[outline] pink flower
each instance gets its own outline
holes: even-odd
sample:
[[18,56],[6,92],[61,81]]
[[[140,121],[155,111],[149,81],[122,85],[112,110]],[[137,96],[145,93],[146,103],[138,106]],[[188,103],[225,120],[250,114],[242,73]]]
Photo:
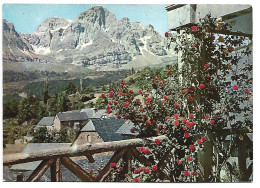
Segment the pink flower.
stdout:
[[116,167],[116,163],[111,163],[110,166],[110,168]]
[[158,145],[160,145],[160,143],[161,143],[159,139],[155,139],[155,143]]
[[129,106],[129,102],[125,102],[124,105],[126,108]]
[[192,28],[192,31],[197,31],[197,27],[196,26],[192,26],[191,30]]
[[232,88],[234,89],[232,90],[237,90],[238,88],[237,84],[236,86],[235,84]]
[[189,119],[193,119],[194,117],[194,115],[193,114],[189,114]]
[[179,114],[175,114],[173,115],[175,119],[179,119]]
[[205,117],[205,119],[209,119],[210,116],[206,114]]
[[215,124],[215,120],[210,120],[210,124],[213,125]]
[[167,100],[168,98],[169,97],[165,95],[163,96],[164,100]]
[[179,126],[179,121],[177,120],[175,120],[174,123],[175,126]]
[[188,161],[192,161],[192,159],[188,154],[187,159]]
[[205,85],[204,84],[200,84],[199,88],[200,86],[200,89],[204,89],[205,87]]
[[184,135],[185,138],[187,138],[191,135],[187,132],[185,132]]
[[201,140],[197,140],[197,142],[199,145],[203,143],[202,142]]
[[105,94],[104,93],[102,94],[101,95],[102,98],[106,98]]
[[194,150],[195,148],[195,146],[194,145],[190,145],[189,148],[190,150]]
[[188,171],[184,171],[183,174],[188,177],[189,175],[190,177],[190,173]]
[[152,171],[157,171],[158,167],[155,165],[152,166]]
[[111,109],[108,105],[107,107],[107,114],[110,114],[111,113]]
[[205,136],[201,138],[201,141],[204,142],[206,141],[206,137]]
[[250,91],[246,88],[245,87],[244,92],[248,94],[249,92]]
[[109,97],[113,97],[114,93],[115,92],[111,91],[109,93]]

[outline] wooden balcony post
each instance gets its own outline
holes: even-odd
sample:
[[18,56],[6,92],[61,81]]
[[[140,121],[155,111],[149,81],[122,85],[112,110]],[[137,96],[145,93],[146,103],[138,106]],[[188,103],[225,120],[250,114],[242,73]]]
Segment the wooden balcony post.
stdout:
[[27,179],[26,182],[37,181],[41,180],[40,179],[51,165],[55,162],[55,159],[53,158],[48,159],[50,160],[43,160],[39,165]]
[[92,182],[96,180],[89,174],[84,170],[77,164],[70,159],[71,158],[66,157],[62,157],[61,160],[62,165],[63,165],[68,169],[75,175],[80,179],[83,181],[88,182]]
[[55,162],[51,165],[50,169],[51,171],[51,182],[61,182],[62,180],[62,176],[61,163],[61,159],[58,157],[57,157]]
[[17,182],[23,182],[23,173],[19,172],[17,175]]

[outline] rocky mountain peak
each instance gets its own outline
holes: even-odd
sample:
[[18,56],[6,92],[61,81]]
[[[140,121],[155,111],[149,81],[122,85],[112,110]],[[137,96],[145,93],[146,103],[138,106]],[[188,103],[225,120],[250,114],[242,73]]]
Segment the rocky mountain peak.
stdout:
[[67,20],[63,18],[51,17],[46,19],[37,27],[36,31],[39,32],[44,32],[58,29],[64,27],[66,27],[70,22]]

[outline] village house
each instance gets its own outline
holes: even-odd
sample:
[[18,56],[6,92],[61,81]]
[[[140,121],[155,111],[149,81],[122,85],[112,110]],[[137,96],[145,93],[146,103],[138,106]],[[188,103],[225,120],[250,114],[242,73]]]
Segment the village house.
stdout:
[[54,121],[54,117],[43,117],[40,121],[34,128],[35,132],[39,127],[46,127],[48,131],[52,131],[54,126],[53,127]]
[[74,111],[60,112],[55,116],[53,126],[54,130],[59,131],[63,127],[68,127],[73,129],[80,130],[84,125],[89,118],[88,118],[87,114],[78,110]]

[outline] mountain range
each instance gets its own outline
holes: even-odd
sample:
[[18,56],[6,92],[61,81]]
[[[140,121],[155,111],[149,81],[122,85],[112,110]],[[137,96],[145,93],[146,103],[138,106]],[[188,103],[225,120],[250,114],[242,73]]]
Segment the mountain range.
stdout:
[[36,28],[36,32],[29,34],[18,33],[15,29],[13,24],[4,19],[3,22],[3,61],[7,63],[20,62],[29,62],[38,63],[40,67],[47,63],[72,65],[87,67],[94,70],[115,70],[121,68],[138,67],[156,64],[169,61],[173,55],[171,51],[165,50],[165,38],[155,31],[152,25],[145,26],[138,22],[130,22],[129,18],[117,19],[114,14],[101,6],[95,6],[86,11],[81,13],[73,21],[62,18],[51,17],[46,19]]

